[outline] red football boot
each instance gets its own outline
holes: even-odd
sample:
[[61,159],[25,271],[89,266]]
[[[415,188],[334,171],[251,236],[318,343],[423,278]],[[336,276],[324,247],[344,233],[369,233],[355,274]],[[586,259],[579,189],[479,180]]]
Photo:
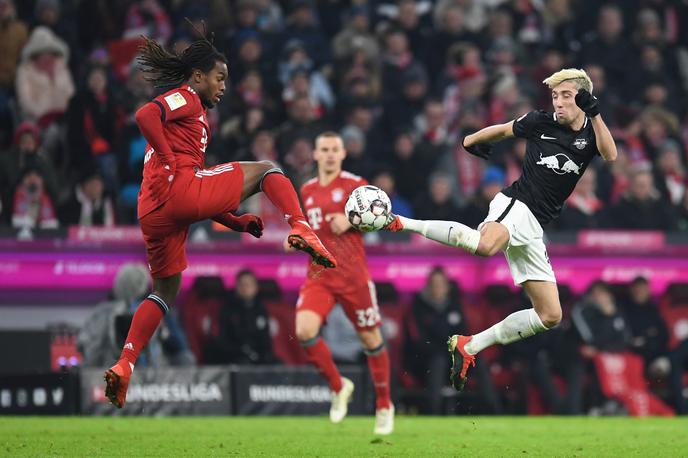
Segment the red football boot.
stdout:
[[388,218],[388,222],[387,223],[383,228],[385,230],[392,232],[398,232],[402,230],[403,230],[403,224],[402,224],[400,219],[397,215],[391,214],[390,214]]
[[448,348],[451,358],[450,380],[454,388],[458,391],[462,391],[467,381],[467,373],[470,366],[475,366],[475,355],[471,355],[467,353],[464,347],[472,338],[472,336],[454,335],[448,339]]
[[131,376],[132,370],[129,362],[124,359],[120,359],[117,363],[105,372],[104,379],[106,383],[105,394],[111,403],[118,408],[122,408],[125,403],[127,391]]
[[312,257],[314,262],[327,268],[334,268],[337,264],[335,259],[324,246],[310,226],[304,221],[297,221],[292,228],[288,236],[288,242],[290,246],[307,253]]

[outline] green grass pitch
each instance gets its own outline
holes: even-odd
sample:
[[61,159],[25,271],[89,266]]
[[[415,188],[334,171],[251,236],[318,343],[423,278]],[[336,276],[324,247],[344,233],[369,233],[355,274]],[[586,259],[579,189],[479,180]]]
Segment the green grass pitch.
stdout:
[[166,457],[189,456],[207,457],[216,456],[379,456],[534,457],[675,457],[688,456],[688,418],[673,419],[526,417],[426,417],[398,416],[394,435],[377,439],[372,433],[373,417],[349,417],[336,426],[324,417],[129,418],[43,417],[0,417],[0,456],[22,457],[27,456],[47,457],[153,456]]

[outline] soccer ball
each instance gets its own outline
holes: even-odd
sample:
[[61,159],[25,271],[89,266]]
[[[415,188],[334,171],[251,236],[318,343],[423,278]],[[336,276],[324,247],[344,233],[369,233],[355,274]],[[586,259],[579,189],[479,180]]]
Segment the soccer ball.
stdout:
[[387,223],[392,209],[390,199],[384,191],[377,187],[369,185],[364,185],[353,190],[346,203],[345,208],[345,212],[351,225],[356,229],[363,232],[370,232],[382,229]]

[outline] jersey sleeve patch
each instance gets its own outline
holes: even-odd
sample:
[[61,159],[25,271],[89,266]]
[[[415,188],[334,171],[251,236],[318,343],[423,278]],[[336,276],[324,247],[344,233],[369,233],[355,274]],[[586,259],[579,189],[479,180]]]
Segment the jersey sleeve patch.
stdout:
[[187,104],[186,100],[181,93],[176,92],[164,97],[164,99],[168,106],[171,111],[173,111]]

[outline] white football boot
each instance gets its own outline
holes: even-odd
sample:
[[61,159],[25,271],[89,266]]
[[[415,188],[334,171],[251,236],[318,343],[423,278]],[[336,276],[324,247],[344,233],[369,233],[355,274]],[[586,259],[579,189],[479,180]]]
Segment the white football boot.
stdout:
[[344,419],[348,411],[348,403],[350,402],[354,389],[354,385],[352,381],[342,376],[342,388],[338,393],[332,392],[332,397],[330,413],[330,420],[334,423],[339,423]]
[[375,423],[374,434],[379,435],[388,435],[392,433],[394,428],[394,423],[395,409],[393,403],[387,408],[377,409]]

